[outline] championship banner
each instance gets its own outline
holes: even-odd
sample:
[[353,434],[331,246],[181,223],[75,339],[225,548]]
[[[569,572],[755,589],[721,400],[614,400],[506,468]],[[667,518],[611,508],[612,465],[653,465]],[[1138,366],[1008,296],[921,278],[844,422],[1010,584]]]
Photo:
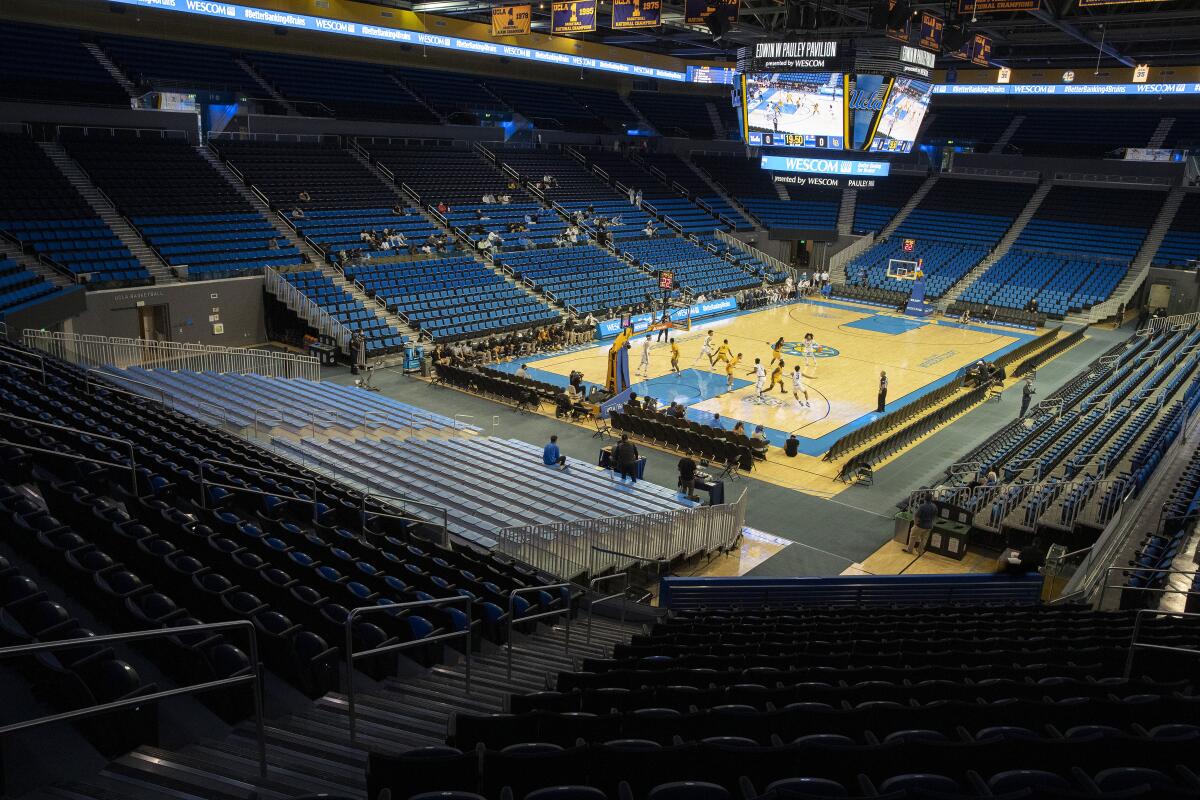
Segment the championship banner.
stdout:
[[972,47],[970,57],[970,61],[977,65],[986,67],[990,65],[990,61],[992,50],[992,40],[988,37],[981,34],[975,34],[972,41]]
[[525,5],[492,7],[491,20],[492,36],[500,36],[527,35],[531,33],[531,5]]
[[686,24],[702,25],[706,23],[707,17],[721,10],[724,14],[731,26],[738,20],[739,0],[685,0],[684,11]]
[[[958,0],[959,16],[972,15],[982,13],[993,13],[1019,11],[1032,11],[1040,9],[1040,0]],[[1079,6],[1087,5],[1083,0],[1079,0]],[[1143,0],[1148,2],[1152,0]]]
[[1116,5],[1133,4],[1153,2],[1157,0],[1078,0],[1078,7],[1084,8],[1095,7],[1109,5]]
[[552,3],[551,30],[552,34],[563,34],[592,32],[596,31],[596,0],[558,0]]
[[919,37],[917,43],[921,47],[936,52],[940,52],[942,44],[945,23],[943,19],[927,12],[921,12]]
[[611,27],[615,29],[632,29],[658,27],[661,23],[660,15],[661,7],[661,0],[613,0]]
[[[894,28],[889,25],[885,27],[885,36],[907,43],[911,34],[909,32],[910,18],[907,14],[901,26]],[[896,0],[889,0],[888,5],[889,15],[894,9],[896,4]]]

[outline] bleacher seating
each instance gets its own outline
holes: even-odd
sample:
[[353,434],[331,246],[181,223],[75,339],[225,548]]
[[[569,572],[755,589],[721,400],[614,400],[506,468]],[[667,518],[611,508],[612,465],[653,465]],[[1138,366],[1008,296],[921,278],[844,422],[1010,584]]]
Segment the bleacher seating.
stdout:
[[[512,695],[508,714],[457,713],[446,746],[394,755],[373,753],[369,767],[368,791],[418,789],[446,797],[563,797],[728,800],[759,797],[1048,798],[1193,797],[1198,785],[1189,763],[1200,714],[1186,670],[1163,656],[1138,657],[1132,677],[1120,677],[1134,621],[1130,613],[1096,612],[1086,608],[916,606],[881,609],[778,608],[744,611],[712,609],[669,616],[606,658],[584,658],[581,671],[560,670],[552,690]],[[1155,620],[1144,629],[1150,642],[1176,646],[1195,635],[1195,621]]]
[[686,240],[673,238],[633,240],[621,243],[619,248],[624,254],[632,256],[652,270],[668,269],[673,270],[676,282],[696,295],[703,293],[710,296],[716,292],[729,293],[759,285],[759,278]]
[[396,69],[394,73],[401,83],[421,97],[433,108],[445,116],[449,124],[478,124],[489,121],[496,122],[511,116],[511,109],[484,88],[476,76],[459,74],[447,71],[406,68]]
[[[130,98],[82,44],[79,32],[57,28],[30,25],[4,20],[0,25],[0,69],[5,77],[0,88],[0,95],[6,99],[42,102],[61,102],[130,107]],[[46,53],[54,53],[54,58],[46,58]]]
[[923,239],[929,239],[990,248],[999,241],[1030,198],[1035,188],[1035,184],[950,178],[943,176],[895,230],[895,235]]
[[646,303],[647,295],[659,297],[659,289],[651,276],[634,268],[607,252],[591,245],[580,245],[574,247],[535,251],[505,253],[498,257],[499,263],[512,270],[517,278],[528,278],[540,291],[549,291],[560,302],[584,314]]
[[1126,265],[1115,261],[1095,259],[1071,258],[1014,247],[979,277],[960,297],[965,301],[1023,310],[1035,299],[1040,312],[1057,318],[1088,308],[1109,297],[1127,271]]
[[283,272],[284,279],[296,288],[349,330],[360,333],[364,338],[368,357],[403,351],[407,339],[396,329],[363,305],[344,289],[336,285],[329,276],[318,270]]
[[382,65],[361,62],[311,58],[279,53],[253,52],[245,56],[257,72],[287,98],[296,101],[313,101],[305,104],[306,113],[311,113],[313,102],[325,107],[328,115],[344,119],[361,119],[436,124],[439,120],[425,105],[397,82]]
[[403,315],[409,322],[438,340],[447,341],[480,336],[557,321],[560,315],[543,302],[504,280],[498,273],[467,256],[388,264],[375,260],[365,265],[346,268],[346,277],[362,284],[368,295],[383,301],[389,309]]
[[1200,112],[1188,109],[1172,109],[1162,113],[1162,117],[1171,117],[1175,120],[1162,144],[1162,148],[1183,149],[1200,145]]
[[0,321],[12,311],[28,304],[48,299],[58,294],[61,290],[41,277],[23,268],[15,261],[0,252]]
[[0,230],[20,243],[26,251],[50,259],[65,272],[77,280],[89,275],[88,285],[95,288],[141,285],[151,282],[151,277],[114,233],[34,142],[24,137],[5,135],[0,140],[5,157],[0,163]]
[[[935,104],[931,110],[928,124],[924,137],[929,142],[942,144],[950,142],[961,144],[991,145],[998,141],[1013,119],[1019,112],[1009,108],[997,109],[974,107],[946,107]],[[988,147],[976,148],[986,153]]]
[[1070,109],[1024,109],[1019,112],[1025,117],[1010,140],[1009,146],[1028,155],[1059,156],[1076,158],[1099,157],[1119,149],[1130,147],[1146,147],[1164,113],[1159,111],[1146,111],[1129,109],[1113,110]]
[[530,120],[536,127],[588,133],[600,133],[623,132],[623,128],[610,127],[601,116],[575,98],[571,89],[563,85],[532,82],[505,78],[486,78],[485,85],[508,105]]
[[658,169],[672,182],[683,186],[691,196],[704,203],[716,213],[734,222],[734,230],[751,230],[752,226],[748,225],[737,211],[722,197],[714,193],[712,188],[680,157],[672,153],[648,153],[640,157],[648,166]]
[[642,91],[630,92],[629,99],[662,136],[709,139],[720,138],[714,128],[708,109],[709,104],[715,106],[726,134],[738,131],[738,124],[727,97],[691,94],[684,95]]
[[911,252],[905,252],[903,238],[895,236],[877,244],[850,262],[846,269],[848,284],[908,293],[912,290],[911,282],[888,277],[887,268],[891,259],[913,262],[920,260],[924,265],[926,292],[927,297],[941,297],[987,254],[987,250],[976,246],[933,240],[920,240]]
[[784,228],[804,230],[835,230],[841,197],[841,190],[819,187],[789,187],[785,190],[790,200],[781,199],[769,173],[760,169],[752,162],[740,157],[730,156],[696,156],[692,160],[699,166],[732,197],[767,228]]
[[[617,489],[603,470],[570,458],[567,472],[543,466],[540,446],[493,437],[399,438],[386,436],[379,439],[332,439],[327,442],[276,440],[276,446],[309,462],[316,462],[351,481],[401,492],[407,497],[445,507],[450,513],[450,532],[487,548],[496,545],[495,532],[501,528],[670,510],[692,505],[673,490],[644,481]],[[468,481],[472,487],[469,495],[461,490]]]
[[[396,515],[391,507],[238,438],[156,404],[97,386],[83,393],[84,372],[50,358],[29,354],[24,366],[44,363],[52,380],[43,385],[29,370],[0,365],[0,388],[7,408],[61,429],[11,419],[1,423],[6,441],[3,478],[7,485],[26,484],[38,491],[45,507],[5,488],[0,506],[14,534],[5,544],[52,573],[107,626],[132,629],[181,626],[203,621],[246,619],[255,623],[262,659],[271,670],[314,698],[337,686],[348,608],[431,598],[470,596],[474,610],[474,640],[500,640],[509,612],[561,606],[564,598],[544,593],[509,599],[510,590],[547,583],[536,575],[467,548],[440,546],[440,529]],[[242,649],[219,636],[165,638],[151,653],[183,682],[193,683],[250,672],[252,665]],[[354,627],[354,647],[359,650],[466,629],[467,616],[456,608],[431,606],[361,621]],[[100,430],[127,438],[134,461],[88,435]],[[224,703],[231,723],[252,712],[245,692]],[[360,662],[376,679],[395,673],[395,662],[385,658]],[[40,448],[96,457],[94,462],[65,460],[35,452]],[[417,656],[428,663],[441,657],[440,645]],[[425,415],[453,428],[453,420]]]
[[643,201],[651,206],[656,214],[669,218],[679,225],[684,233],[710,233],[715,229],[729,229],[714,214],[662,183],[639,165],[620,154],[598,149],[583,152],[591,163],[602,169],[613,179],[630,188],[642,191]]
[[886,180],[877,181],[874,188],[857,190],[852,232],[859,234],[882,231],[898,212],[908,201],[924,181],[924,176],[905,175],[892,173]]
[[[270,200],[272,207],[288,215],[297,230],[330,253],[363,248],[361,234],[365,229],[381,233],[384,228],[401,231],[411,243],[419,243],[439,230],[425,218],[409,208],[381,180],[337,144],[263,143],[248,141],[216,141],[222,157],[238,169],[248,183],[256,187]],[[300,192],[309,193],[310,201],[299,200]],[[305,216],[297,218],[291,213],[299,208]]]
[[261,273],[262,268],[304,264],[304,257],[269,224],[184,140],[150,136],[133,139],[115,138],[93,130],[86,138],[64,139],[64,147],[171,268],[186,266],[188,280],[214,279]]
[[229,49],[184,42],[105,35],[98,38],[98,44],[128,79],[145,90],[177,91],[181,85],[193,90],[204,88],[215,91],[236,92],[241,96],[252,98],[262,113],[284,114],[283,107],[275,100],[265,96],[264,89],[237,63],[238,53]]
[[1122,260],[1127,264],[1136,255],[1148,231],[1152,226],[1166,196],[1166,192],[1057,185],[1051,189],[1015,243],[1018,248],[1047,251],[1067,256],[1091,255]]
[[1186,266],[1188,262],[1200,259],[1200,193],[1188,193],[1183,199],[1171,224],[1155,254],[1154,264],[1161,266]]

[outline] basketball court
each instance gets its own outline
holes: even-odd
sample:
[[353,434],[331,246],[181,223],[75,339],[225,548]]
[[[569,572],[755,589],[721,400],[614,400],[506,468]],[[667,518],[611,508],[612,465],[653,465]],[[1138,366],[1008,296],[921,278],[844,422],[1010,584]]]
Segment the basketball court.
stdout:
[[[629,363],[633,391],[640,396],[654,396],[663,407],[673,401],[686,405],[688,418],[710,424],[717,414],[727,430],[741,420],[749,433],[762,424],[770,442],[781,448],[791,433],[799,439],[799,457],[787,458],[773,450],[768,463],[758,465],[755,477],[828,497],[842,488],[832,481],[838,466],[820,459],[834,441],[877,418],[877,399],[880,371],[887,371],[889,387],[886,410],[892,410],[952,380],[964,366],[1001,355],[1034,337],[1035,331],[905,316],[885,309],[824,300],[807,300],[713,319],[693,321],[691,331],[671,331],[681,350],[679,375],[670,371],[670,348],[668,342],[653,342],[646,376],[638,371],[645,332],[630,340]],[[582,372],[587,383],[604,384],[611,339],[591,346],[542,357],[521,358],[496,366],[514,372],[523,362],[534,378],[565,386],[572,371]],[[770,377],[771,344],[783,336],[783,393],[777,385],[759,402],[754,385],[754,358],[760,358]],[[729,391],[724,365],[710,366],[708,357],[699,357],[706,331],[714,331],[714,349],[727,339],[732,352],[743,354]],[[793,397],[790,375],[801,357],[805,333],[814,334],[816,366],[803,367],[810,405],[802,407]]]

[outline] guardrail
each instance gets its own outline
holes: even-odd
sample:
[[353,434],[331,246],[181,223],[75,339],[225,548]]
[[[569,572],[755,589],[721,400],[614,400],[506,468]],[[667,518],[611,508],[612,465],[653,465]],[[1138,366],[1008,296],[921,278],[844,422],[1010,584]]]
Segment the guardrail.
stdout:
[[6,438],[0,438],[0,444],[11,444],[23,450],[66,459],[73,461],[80,461],[99,464],[105,466],[128,470],[132,496],[138,496],[137,479],[137,466],[135,450],[131,441],[51,423],[36,419],[32,419],[0,411],[0,418],[28,423],[36,428],[47,428],[75,434],[83,438],[100,439],[128,450],[128,463],[124,464],[118,461],[104,461],[74,452],[64,452],[10,440]]
[[[619,572],[595,578],[590,581],[588,586],[589,592],[596,592],[598,586],[618,578],[625,578],[625,583],[621,592],[598,597],[590,597],[588,603],[588,619],[585,637],[585,643],[590,645],[594,607],[599,604],[625,597],[630,585],[629,572]],[[623,624],[626,618],[626,611],[624,603],[622,603],[620,618]]]
[[1200,617],[1200,613],[1188,612],[1163,611],[1150,609],[1141,609],[1136,613],[1133,633],[1123,673],[1123,679],[1126,681],[1130,680],[1135,653],[1139,649],[1173,652],[1187,653],[1200,656],[1200,649],[1161,645],[1138,641],[1143,619],[1150,615],[1180,618],[1193,618]]
[[714,233],[719,240],[745,252],[757,259],[766,263],[776,271],[789,275],[793,274],[792,268],[784,262],[717,228]]
[[[355,697],[354,662],[368,657],[465,637],[467,641],[464,648],[465,660],[465,693],[469,695],[471,691],[471,639],[473,623],[472,618],[471,598],[464,595],[451,597],[360,607],[350,610],[345,622],[345,644],[347,683],[347,709],[349,728],[349,737],[352,744],[356,744],[357,711]],[[467,623],[465,629],[422,639],[386,645],[357,653],[353,651],[353,625],[356,618],[371,613],[386,612],[393,613],[412,608],[461,603],[465,606]],[[511,678],[511,658],[510,654],[510,674]]]
[[320,365],[316,357],[248,348],[232,348],[219,346],[57,332],[27,329],[22,334],[23,343],[69,363],[92,368],[111,366],[119,368],[138,367],[149,369],[183,369],[224,373],[265,375],[270,377],[320,379]]
[[568,654],[570,650],[570,615],[571,611],[570,594],[571,582],[563,582],[549,585],[523,587],[512,590],[509,595],[506,646],[507,678],[511,680],[513,659],[512,646],[515,609],[515,600],[520,595],[533,592],[546,591],[557,589],[566,591],[562,593],[564,601],[562,608],[524,616],[519,620],[523,623],[558,615],[566,614],[565,650]]
[[[746,494],[744,489],[738,501],[715,506],[701,506],[662,511],[504,528],[496,532],[497,551],[520,559],[549,574],[566,579],[575,578],[581,573],[592,575],[614,568],[622,569],[632,563],[657,561],[729,548],[741,534],[745,514]],[[627,561],[619,561],[612,553],[623,554]]]
[[266,290],[298,314],[317,330],[319,334],[333,338],[343,352],[348,354],[351,336],[350,331],[341,323],[296,287],[287,281],[280,272],[270,267],[265,267],[264,272]]
[[[867,233],[848,246],[829,257],[828,268],[831,272],[837,269],[846,267],[852,260],[860,255],[876,243],[876,233]],[[850,281],[848,276],[846,282]]]
[[144,705],[168,698],[247,684],[253,686],[255,723],[258,745],[259,776],[266,779],[268,770],[264,724],[261,665],[258,655],[257,637],[254,624],[248,620],[227,621],[156,629],[35,643],[0,648],[0,659],[36,654],[47,651],[83,647],[93,647],[112,643],[135,641],[207,631],[246,629],[249,634],[249,658],[253,670],[251,674],[222,678],[193,685],[160,691],[13,723],[0,727],[0,736],[54,723],[96,716],[112,711]]
[[1175,330],[1184,329],[1200,322],[1200,312],[1189,313],[1149,319],[1146,325],[1138,329],[1137,335],[1142,336],[1157,332],[1164,329]]

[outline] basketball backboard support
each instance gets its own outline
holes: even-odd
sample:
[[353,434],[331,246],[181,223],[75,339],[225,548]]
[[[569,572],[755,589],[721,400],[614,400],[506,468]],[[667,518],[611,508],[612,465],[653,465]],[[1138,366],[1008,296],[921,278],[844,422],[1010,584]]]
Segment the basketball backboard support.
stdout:
[[899,280],[916,280],[920,272],[920,265],[918,261],[890,258],[887,267],[887,277]]

